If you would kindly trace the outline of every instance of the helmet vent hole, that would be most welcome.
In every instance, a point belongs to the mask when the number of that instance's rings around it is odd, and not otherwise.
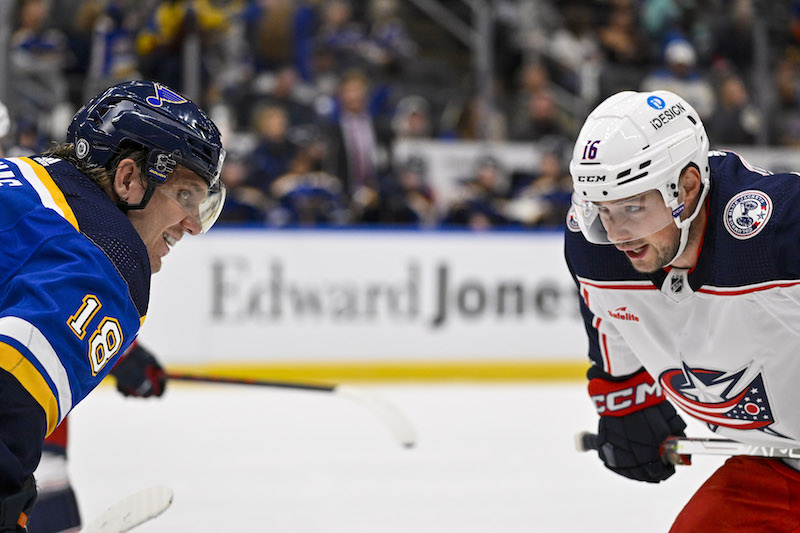
[[[632,170],[633,169],[628,169],[626,170],[621,172],[617,175],[617,179],[624,177],[630,174]]]
[[[687,115],[687,118],[695,125],[697,125],[697,122],[695,118],[690,115]]]
[[[639,165],[639,169],[641,169],[645,168],[651,164],[651,160],[649,160],[644,162]]]
[[[618,185],[622,185],[636,180],[646,176],[648,175],[648,171],[646,171],[642,173],[622,181],[618,181]]]

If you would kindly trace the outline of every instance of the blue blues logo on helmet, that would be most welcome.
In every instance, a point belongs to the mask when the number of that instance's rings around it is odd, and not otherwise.
[[[67,140],[74,144],[77,157],[89,166],[104,167],[127,146],[137,146],[148,151],[146,174],[150,184],[148,194],[141,204],[127,208],[143,208],[156,186],[164,182],[178,164],[190,169],[206,181],[210,194],[221,190],[219,179],[225,155],[219,130],[203,110],[179,93],[159,83],[144,81],[129,81],[110,87],[87,103],[76,113],[68,130]]]
[[[160,107],[165,102],[177,104],[186,103],[188,100],[178,93],[159,83],[154,83],[155,94],[147,97],[146,102],[155,107]]]

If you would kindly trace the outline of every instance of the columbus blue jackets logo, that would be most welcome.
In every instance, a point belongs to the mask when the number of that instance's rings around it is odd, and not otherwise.
[[[155,107],[161,107],[164,102],[178,104],[186,103],[188,100],[178,93],[164,86],[154,82],[155,95],[151,95],[146,98],[147,103]]]
[[[775,422],[764,381],[760,372],[748,372],[749,367],[733,372],[699,368],[691,368],[685,362],[681,369],[671,369],[662,373],[659,379],[663,390],[669,399],[695,418],[705,422],[714,430],[719,426],[742,430],[756,429],[778,436],[783,436],[768,428]]]
[[[770,197],[761,191],[749,190],[740,193],[733,197],[727,204],[723,214],[726,229],[736,239],[748,239],[758,234],[768,222],[773,209],[773,205]]]

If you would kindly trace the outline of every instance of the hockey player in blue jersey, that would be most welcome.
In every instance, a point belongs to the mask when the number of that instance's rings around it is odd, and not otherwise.
[[[105,377],[134,340],[147,314],[151,274],[160,270],[162,259],[186,234],[198,235],[213,225],[225,199],[219,176],[224,159],[219,130],[201,109],[180,94],[158,83],[135,81],[112,86],[86,104],[76,114],[68,130],[67,142],[40,156],[0,160],[0,398],[0,532],[25,532],[25,522],[37,495],[33,473],[41,453],[43,439],[53,431],[68,413]]]
[[[753,167],[733,152],[709,151],[709,141],[697,112],[680,97],[664,90],[650,93],[623,92],[606,99],[588,117],[577,139],[570,167],[574,185],[573,204],[567,219],[564,255],[578,287],[592,365],[588,373],[590,396],[599,415],[597,445],[599,457],[610,470],[636,480],[659,483],[674,474],[674,468],[660,461],[659,446],[669,435],[682,435],[686,426],[673,404],[724,437],[756,445],[795,448],[800,446],[800,390],[797,386],[798,323],[800,316],[800,179],[797,174],[773,174]],[[677,518],[671,531],[793,531],[800,527],[800,474],[797,461],[733,456],[695,494]]]

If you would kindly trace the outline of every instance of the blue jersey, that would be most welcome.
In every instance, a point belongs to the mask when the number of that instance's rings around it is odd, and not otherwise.
[[[146,248],[128,219],[100,187],[66,161],[56,158],[34,157],[30,158],[0,159],[0,367],[14,375],[45,411],[48,435],[76,404],[80,402],[109,372],[118,358],[134,340],[146,314],[149,295],[150,267]]]
[[[650,275],[636,272],[625,255],[614,247],[589,244],[569,218],[565,241],[567,261],[579,287],[582,313],[589,341],[589,356],[597,370],[615,378],[630,375],[644,366],[672,402],[722,435],[761,446],[800,446],[800,390],[797,386],[800,345],[800,178],[796,173],[774,174],[752,167],[731,151],[709,153],[711,187],[706,201],[707,219],[695,268],[667,268]]]

